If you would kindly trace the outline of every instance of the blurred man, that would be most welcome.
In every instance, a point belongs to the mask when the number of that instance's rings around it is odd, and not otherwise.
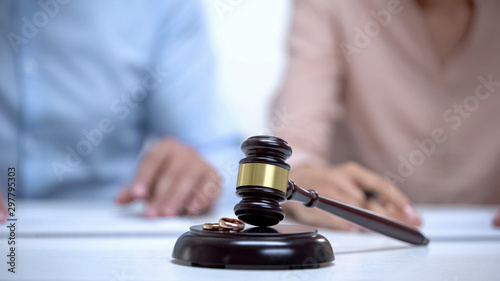
[[[209,208],[218,196],[221,183],[215,167],[236,156],[240,138],[217,100],[214,89],[214,63],[202,7],[199,1],[72,1],[64,0],[19,1],[0,1],[0,73],[0,186],[6,195],[8,166],[17,169],[16,198],[54,198],[105,199],[117,197],[117,203],[126,204],[136,200],[146,200],[145,217],[188,215],[199,215]],[[139,166],[137,160],[145,141],[154,138],[158,142],[149,149]],[[5,221],[7,214],[3,202],[0,206],[0,221]]]
[[[366,1],[296,0],[293,21],[289,40],[290,58],[287,74],[274,106],[277,111],[285,107],[295,118],[282,126],[275,133],[289,142],[293,148],[291,178],[299,184],[316,188],[320,194],[384,214],[412,226],[418,226],[423,222],[410,203],[500,204],[500,175],[497,170],[500,160],[500,132],[495,121],[500,120],[500,34],[498,30],[500,1],[439,0],[403,1],[394,0]],[[294,203],[287,205],[288,213],[301,221],[318,225],[343,229],[357,229],[353,225],[317,210],[305,209]],[[500,225],[498,214],[494,224]]]

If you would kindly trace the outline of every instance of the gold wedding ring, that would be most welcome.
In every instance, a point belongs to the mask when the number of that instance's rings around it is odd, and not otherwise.
[[[231,218],[221,218],[219,221],[219,225],[223,228],[232,230],[236,231],[240,231],[244,229],[245,225],[242,221],[237,219]]]
[[[223,231],[228,232],[232,230],[235,231],[240,231],[244,229],[245,225],[243,221],[237,219],[231,218],[221,218],[218,223],[205,223],[203,226],[203,230],[212,231]]]
[[[229,229],[225,229],[220,226],[219,223],[206,223],[203,225],[203,229],[205,230],[220,231],[229,231]]]

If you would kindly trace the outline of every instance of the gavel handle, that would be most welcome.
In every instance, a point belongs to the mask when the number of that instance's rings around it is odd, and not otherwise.
[[[359,225],[371,230],[396,239],[415,245],[426,245],[429,243],[429,239],[427,238],[417,230],[388,219],[367,210],[346,204],[317,195],[319,194],[314,190],[306,190],[300,187],[293,182],[289,180],[287,191],[287,200],[293,200],[301,202],[307,207],[315,207]]]

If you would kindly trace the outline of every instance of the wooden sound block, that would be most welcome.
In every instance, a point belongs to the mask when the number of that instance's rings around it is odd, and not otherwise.
[[[203,230],[202,225],[191,226],[190,231],[180,236],[175,244],[172,256],[182,264],[205,267],[256,269],[283,269],[316,268],[323,264],[334,261],[333,250],[328,240],[311,227],[295,225],[279,225],[272,227],[257,227],[247,228],[241,232],[229,231],[215,231]]]

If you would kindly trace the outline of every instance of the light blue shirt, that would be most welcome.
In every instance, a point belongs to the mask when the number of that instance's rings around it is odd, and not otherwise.
[[[240,157],[238,150],[240,139],[238,132],[216,97],[214,86],[214,62],[202,6],[198,1],[188,0],[151,1],[47,0],[35,1],[1,0],[0,6],[0,187],[5,190],[7,183],[7,167],[14,166],[17,170],[17,197],[42,198],[114,198],[123,186],[133,180],[145,141],[151,138],[173,137],[185,144],[193,147],[207,160],[224,172],[226,186],[233,187],[234,165]]]

